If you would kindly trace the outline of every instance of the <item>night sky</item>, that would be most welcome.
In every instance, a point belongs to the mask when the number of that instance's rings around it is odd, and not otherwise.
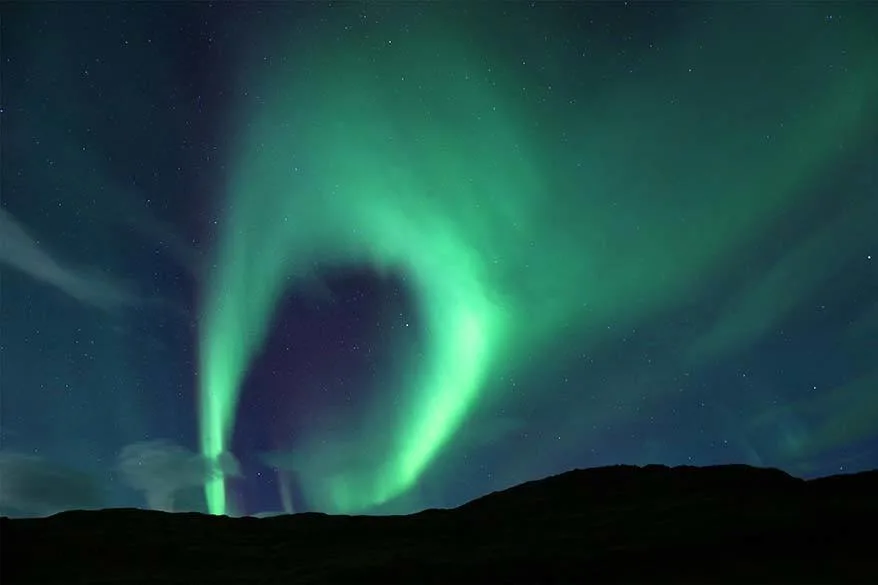
[[[574,468],[619,464],[753,464],[811,477],[878,467],[878,6],[874,3],[305,3],[76,3],[2,4],[0,290],[0,514],[41,515],[69,508],[132,506],[245,515],[287,512],[394,513],[453,506],[485,493]]]

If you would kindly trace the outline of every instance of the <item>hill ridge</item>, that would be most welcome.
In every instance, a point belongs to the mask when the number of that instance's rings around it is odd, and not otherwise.
[[[198,574],[198,583],[588,583],[592,582],[785,583],[878,583],[878,563],[874,563],[874,544],[867,537],[878,518],[878,471],[803,480],[776,469],[745,466],[671,467],[652,465],[605,467],[575,470],[525,483],[472,500],[457,508],[428,510],[405,516],[336,516],[314,513],[263,518],[211,516],[197,513],[168,513],[125,508],[96,511],[71,511],[40,519],[0,519],[0,580],[4,583],[185,583]]]

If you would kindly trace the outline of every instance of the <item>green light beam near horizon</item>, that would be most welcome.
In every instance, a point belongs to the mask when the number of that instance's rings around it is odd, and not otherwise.
[[[227,186],[228,199],[215,254],[215,267],[204,292],[200,337],[201,449],[213,458],[229,448],[240,384],[263,342],[284,289],[320,267],[364,264],[404,274],[418,301],[428,345],[412,379],[391,384],[403,407],[378,402],[346,436],[311,442],[298,460],[297,478],[309,500],[328,512],[361,512],[402,495],[418,481],[501,371],[547,351],[561,331],[571,327],[599,336],[607,324],[623,322],[668,305],[693,287],[802,195],[808,180],[834,161],[839,141],[854,140],[873,118],[867,106],[878,98],[874,43],[863,31],[866,59],[827,72],[819,84],[798,78],[796,62],[821,59],[821,43],[810,42],[812,9],[803,9],[792,19],[768,7],[760,20],[742,14],[740,30],[723,21],[691,32],[705,47],[695,53],[688,38],[643,60],[644,74],[635,79],[604,83],[599,62],[582,64],[576,74],[595,86],[585,99],[571,100],[562,88],[551,88],[519,59],[486,63],[486,52],[467,39],[460,18],[420,18],[404,36],[396,33],[406,10],[392,10],[368,36],[313,33],[306,56],[279,43],[274,53],[296,55],[296,67],[267,67],[245,75],[250,91],[263,97],[258,107],[241,112],[242,129]],[[221,478],[205,489],[211,514],[225,514],[225,486]],[[357,19],[355,8],[328,8],[323,32]],[[777,45],[773,17],[803,42]],[[794,112],[768,141],[761,129],[776,122],[777,112]],[[739,56],[740,68],[720,65],[731,51]],[[712,73],[687,76],[692,68]],[[746,41],[732,32],[747,29]]]

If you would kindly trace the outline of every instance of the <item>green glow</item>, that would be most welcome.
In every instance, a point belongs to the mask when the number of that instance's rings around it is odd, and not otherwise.
[[[514,60],[486,65],[477,47],[454,36],[455,24],[435,18],[398,37],[390,18],[384,31],[395,43],[345,40],[334,35],[315,35],[310,57],[296,55],[297,68],[254,72],[247,84],[265,98],[260,107],[243,113],[236,161],[226,186],[229,199],[216,251],[215,267],[205,292],[201,338],[201,447],[206,456],[216,457],[228,447],[241,381],[261,345],[283,291],[320,266],[364,263],[405,274],[419,301],[428,339],[423,361],[410,385],[390,384],[403,405],[376,404],[346,436],[303,444],[296,475],[309,499],[327,512],[358,512],[399,497],[416,483],[489,387],[488,381],[505,370],[523,367],[572,325],[598,338],[607,330],[696,293],[700,282],[801,196],[801,187],[837,155],[839,141],[856,139],[878,94],[873,60],[829,72],[821,84],[798,88],[792,64],[821,56],[804,25],[794,48],[775,48],[771,20],[697,31],[697,38],[714,40],[697,53],[689,40],[643,60],[648,76],[596,89],[591,98],[574,103],[561,94],[543,102],[536,94],[553,92]],[[748,65],[733,82],[718,61],[732,47]],[[219,479],[206,490],[210,512],[225,513],[224,483]],[[576,73],[587,77],[599,69],[585,62]],[[781,128],[773,111],[794,112]],[[747,315],[759,314],[760,290]],[[769,90],[759,85],[769,77],[779,84]],[[709,73],[686,76],[692,67]],[[339,23],[351,14],[338,10]]]

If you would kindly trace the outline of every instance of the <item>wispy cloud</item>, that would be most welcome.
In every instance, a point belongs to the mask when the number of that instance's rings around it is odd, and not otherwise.
[[[0,453],[0,511],[5,514],[31,516],[43,516],[70,509],[88,509],[101,507],[103,500],[102,493],[96,481],[88,475],[56,464],[42,457],[14,452]]]
[[[173,511],[176,494],[183,489],[203,485],[211,479],[222,476],[240,476],[240,467],[238,461],[229,453],[224,453],[214,461],[167,440],[150,440],[127,445],[121,452],[118,459],[118,470],[129,484],[136,489],[144,492],[150,509]]]
[[[0,209],[0,266],[15,269],[46,285],[54,287],[80,302],[105,310],[109,310],[136,303],[138,298],[124,286],[95,271],[74,268],[66,265],[42,247],[38,239],[30,234],[26,228],[5,210]]]

